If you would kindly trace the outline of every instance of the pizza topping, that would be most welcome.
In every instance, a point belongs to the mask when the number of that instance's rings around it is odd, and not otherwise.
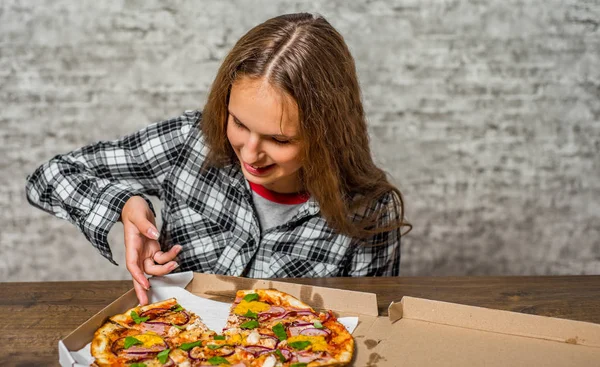
[[[241,324],[240,327],[243,329],[253,329],[259,326],[259,325],[258,321],[254,320],[250,320]]]
[[[227,338],[223,335],[215,335],[214,338],[214,340],[224,340]]]
[[[159,361],[163,364],[165,364],[169,358],[168,356],[169,356],[170,349],[165,349],[165,350],[159,353],[158,353],[157,357]]]
[[[258,345],[264,346],[270,348],[274,348],[278,345],[279,341],[279,339],[273,336],[260,334],[260,339],[258,343]]]
[[[262,367],[275,367],[277,361],[274,355],[269,355],[265,360],[262,365]]]
[[[319,320],[315,320],[313,323],[314,327],[318,329],[323,329],[323,325],[322,324]]]
[[[311,345],[311,342],[306,340],[302,340],[304,341],[299,341],[289,342],[288,345],[293,348],[298,350],[302,350],[307,348],[307,347]]]
[[[133,337],[129,336],[128,335],[125,339],[124,344],[124,349],[127,349],[134,345],[142,345],[143,343],[143,342]]]
[[[245,350],[245,351],[257,357],[262,354],[269,353],[273,351],[273,349],[262,346],[254,345],[251,346],[246,346],[241,348]]]
[[[242,316],[253,319],[257,319],[257,313],[252,312],[249,308],[246,313]]]
[[[141,324],[143,332],[153,332],[160,335],[164,335],[167,334],[168,329],[172,328],[171,327],[170,325],[165,323],[159,322],[146,322]]]
[[[283,325],[281,324],[283,323],[278,323],[272,329],[278,339],[282,341],[287,339],[287,334]]]
[[[308,328],[314,328],[314,325],[311,323],[298,323],[294,325],[289,327],[288,329],[291,336],[295,336],[300,335],[300,333],[304,330]]]
[[[233,312],[238,315],[244,316],[249,310],[255,313],[260,313],[268,310],[272,307],[266,303],[255,301],[250,302],[245,300],[243,300],[234,308]]]
[[[183,309],[183,307],[181,305],[177,304],[175,306],[171,307],[171,309],[170,310],[175,312],[182,311]]]
[[[184,343],[179,346],[179,348],[185,351],[188,351],[195,347],[200,346],[202,345],[202,341],[199,340],[199,341],[188,343]]]
[[[192,330],[197,329],[206,330],[206,327],[199,318],[195,320],[193,320],[195,321],[189,324],[184,328],[187,330]]]
[[[244,302],[245,301],[248,302],[257,301],[259,299],[259,295],[256,293],[250,293],[243,297]]]
[[[149,318],[148,316],[144,317],[140,317],[136,311],[131,311],[130,315],[135,323],[138,324],[139,324],[148,320]]]
[[[291,337],[287,340],[287,344],[291,347],[298,350],[303,350],[311,346],[312,351],[326,351],[328,348],[328,344],[323,336],[311,336],[300,335]]]
[[[246,338],[246,340],[247,344],[252,345],[258,344],[260,340],[260,335],[258,331],[257,330],[253,330]]]
[[[212,365],[218,365],[223,364],[230,365],[230,364],[225,358],[217,356],[218,357],[212,357],[208,359],[208,362]]]
[[[150,348],[159,345],[161,346],[165,344],[164,340],[159,336],[153,333],[147,333],[136,336],[136,338],[132,338],[132,339],[136,339],[141,342],[143,347]],[[127,339],[126,342],[127,344]]]
[[[141,313],[139,316],[142,317],[149,317],[150,319],[154,319],[166,313],[171,311],[170,308],[149,308]]]
[[[307,363],[293,363],[289,366],[292,367],[307,367]]]
[[[323,329],[311,328],[307,328],[301,331],[300,330],[300,335],[313,336],[321,336],[325,337],[329,336],[329,334],[328,330]]]
[[[323,353],[319,352],[320,353],[303,352],[299,352],[296,356],[298,360],[298,362],[303,363],[309,363],[322,357]]]
[[[228,342],[231,344],[239,345],[243,344],[243,339],[241,334],[235,334],[230,336]]]
[[[291,358],[291,352],[290,352],[287,350],[283,350],[276,349],[274,353],[282,363],[285,362]]]

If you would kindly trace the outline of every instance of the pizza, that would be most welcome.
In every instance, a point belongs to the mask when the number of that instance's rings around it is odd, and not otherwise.
[[[354,349],[353,338],[332,312],[318,312],[289,294],[271,289],[241,290],[237,292],[224,329],[219,333],[208,329],[199,316],[183,308],[174,298],[144,306],[135,307],[123,313],[112,317],[96,331],[91,346],[91,352],[96,361],[91,366],[100,367],[114,366],[141,367],[175,367],[225,366],[232,367],[295,367],[346,366],[351,362]]]

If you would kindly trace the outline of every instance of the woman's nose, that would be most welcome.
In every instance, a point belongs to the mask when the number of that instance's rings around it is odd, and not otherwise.
[[[260,137],[253,134],[250,134],[242,149],[242,157],[244,161],[250,164],[257,162],[262,157],[261,150]]]

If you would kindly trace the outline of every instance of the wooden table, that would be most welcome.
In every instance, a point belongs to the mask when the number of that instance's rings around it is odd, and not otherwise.
[[[389,303],[405,295],[505,310],[591,322],[600,323],[600,276],[559,276],[553,277],[424,277],[288,279],[283,281],[353,290],[373,292],[377,294],[380,313],[384,314]],[[94,314],[131,288],[130,281],[0,283],[0,314],[3,320],[0,324],[0,366],[58,366],[57,342]]]

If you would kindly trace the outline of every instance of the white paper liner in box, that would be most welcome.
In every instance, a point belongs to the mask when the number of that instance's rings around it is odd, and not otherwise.
[[[179,304],[186,309],[201,317],[202,321],[210,330],[219,331],[223,329],[230,311],[231,303],[220,302],[196,296],[183,288],[193,279],[193,272],[185,272],[183,273],[170,274],[163,277],[156,277],[150,278],[151,285],[151,289],[148,293],[149,303],[158,302],[170,298],[176,298]],[[76,367],[85,366],[89,366],[93,361],[90,350],[91,341],[83,348],[77,351],[70,353],[73,358],[72,363],[66,365],[61,363],[62,366]],[[337,320],[347,328],[351,334],[358,324],[358,317],[342,317]]]

